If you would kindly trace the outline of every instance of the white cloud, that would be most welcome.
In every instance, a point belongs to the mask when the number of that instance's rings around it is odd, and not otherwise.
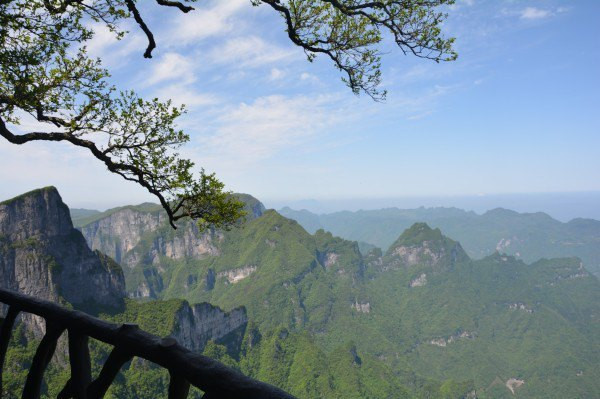
[[[98,23],[94,23],[89,26],[94,32],[94,37],[85,43],[89,55],[95,58],[100,58],[104,66],[113,69],[125,66],[124,58],[129,56],[138,51],[140,59],[147,45],[146,39],[135,26],[124,25],[122,29],[131,31],[121,40],[117,39],[116,33],[110,31],[105,25]]]
[[[194,66],[190,59],[178,53],[170,52],[163,55],[157,63],[153,65],[150,76],[144,81],[148,85],[153,85],[165,81],[176,79],[180,82],[188,84],[195,81]]]
[[[286,74],[285,71],[282,70],[277,68],[272,68],[270,72],[269,79],[269,80],[273,81],[282,79]]]
[[[204,154],[203,159],[214,157],[220,165],[227,159],[236,163],[236,168],[242,163],[250,163],[265,159],[285,149],[302,143],[317,132],[325,133],[327,129],[340,120],[345,113],[339,108],[334,96],[317,96],[313,97],[303,96],[289,97],[278,95],[257,98],[253,103],[242,103],[233,109],[225,110],[222,115],[218,118],[216,131],[214,135],[201,139],[201,147]]]
[[[527,7],[521,11],[520,16],[521,19],[535,20],[536,19],[543,19],[548,17],[552,15],[551,11],[538,8],[534,7]]]
[[[164,101],[171,99],[174,105],[178,106],[185,105],[187,109],[192,109],[205,106],[218,104],[222,101],[216,95],[209,93],[201,93],[194,90],[194,88],[184,84],[177,83],[163,87],[154,92],[153,96],[155,96]]]
[[[238,37],[228,40],[223,44],[212,50],[210,54],[209,59],[218,64],[227,64],[238,67],[257,67],[269,64],[277,63],[279,64],[288,62],[300,54],[292,48],[282,48],[266,42],[260,38],[255,36],[249,36],[247,37]]]
[[[422,92],[411,92],[401,93],[403,92],[391,93],[388,97],[388,103],[395,111],[397,115],[403,116],[408,120],[422,119],[436,112],[437,104],[439,99],[458,89],[459,85],[435,85],[434,87]]]
[[[189,13],[185,14],[179,13],[165,35],[165,40],[167,44],[174,46],[185,45],[212,36],[221,35],[230,31],[237,25],[232,18],[244,7],[250,7],[249,0],[228,0],[213,2],[212,7],[206,8],[199,8]]]

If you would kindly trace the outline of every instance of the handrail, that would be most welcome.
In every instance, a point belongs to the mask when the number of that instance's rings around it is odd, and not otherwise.
[[[71,378],[59,395],[58,398],[101,399],[123,365],[135,356],[145,359],[167,369],[170,374],[169,399],[186,399],[190,383],[205,392],[203,399],[295,399],[291,395],[276,387],[253,379],[212,359],[184,348],[172,337],[161,338],[140,329],[135,324],[124,324],[120,325],[102,320],[79,311],[69,310],[51,302],[0,288],[0,302],[10,306],[0,329],[0,378],[2,373],[6,352],[15,320],[21,311],[43,317],[46,321],[46,332],[35,354],[23,392],[23,399],[38,399],[44,372],[54,352],[58,340],[63,331],[68,331]],[[98,377],[91,381],[89,350],[87,343],[88,336],[114,346]],[[0,395],[2,395],[1,377],[0,379]]]

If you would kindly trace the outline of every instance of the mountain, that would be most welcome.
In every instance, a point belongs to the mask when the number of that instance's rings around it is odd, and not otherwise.
[[[147,330],[163,336],[172,335],[183,345],[193,350],[203,351],[209,343],[223,345],[231,351],[239,351],[248,323],[247,313],[245,307],[236,307],[227,312],[208,303],[191,303],[180,299],[139,303],[126,298],[125,279],[121,267],[107,255],[89,248],[81,232],[73,227],[69,210],[54,187],[45,187],[0,203],[0,286],[91,313],[118,323],[134,323]],[[4,371],[4,396],[18,397],[37,345],[45,330],[45,322],[37,317],[23,313],[13,335],[6,362],[12,366]],[[44,387],[44,397],[55,397],[69,378],[66,357],[66,342],[61,339],[54,362],[47,373],[47,383]],[[114,390],[126,390],[135,384],[144,385],[139,379],[140,372],[149,367],[144,363],[134,362],[127,366]],[[102,366],[111,347],[91,340],[92,355],[95,359],[94,367]],[[168,382],[168,373],[163,379],[167,384],[154,393],[157,398],[164,397]],[[151,373],[161,373],[160,369],[153,369]],[[3,305],[0,314],[6,310]]]
[[[4,202],[0,206],[0,226],[2,234],[0,282],[6,287],[91,312],[116,323],[134,323],[146,330],[160,336],[172,336],[189,348],[218,359],[252,376],[278,385],[301,397],[359,398],[368,397],[438,397],[449,388],[438,382],[409,373],[413,386],[405,386],[404,381],[379,359],[360,351],[350,343],[339,347],[331,353],[325,353],[309,332],[291,331],[284,327],[259,329],[250,322],[244,306],[231,307],[228,313],[206,302],[194,304],[182,299],[140,300],[125,298],[123,274],[119,265],[107,255],[88,248],[80,232],[74,229],[67,209],[55,188],[47,187]],[[9,367],[3,371],[3,394],[9,397],[19,397],[32,358],[45,328],[44,323],[29,323],[25,316],[24,323],[17,323],[6,357]],[[108,397],[131,398],[165,398],[169,379],[168,372],[135,358],[124,367],[108,393]],[[107,224],[123,234],[122,239],[126,241],[127,233],[144,235],[143,228],[163,220],[155,206],[146,204],[136,207],[126,207],[106,213],[99,223],[106,233]],[[50,364],[42,390],[42,398],[56,397],[69,377],[66,356],[66,343],[61,340],[54,361]],[[203,255],[193,248],[199,241],[185,241],[204,234],[227,237],[233,232],[199,232],[193,223],[187,223],[170,241],[168,255],[183,258]],[[112,347],[91,339],[90,352],[95,374],[106,360]],[[262,218],[264,207],[251,197],[244,197],[251,218]],[[279,222],[287,222],[301,234],[307,234],[296,224],[271,212],[265,212]],[[107,249],[120,253],[120,242],[107,236],[101,243],[110,243]],[[467,383],[452,384],[452,392],[459,396],[471,388]],[[223,279],[239,279],[238,274],[214,275],[214,285],[219,286]],[[336,261],[324,251],[319,258],[329,266]],[[107,289],[102,282],[118,282],[109,296],[104,294]],[[130,225],[126,226],[115,214],[128,216]],[[189,397],[200,398],[202,393],[194,389]],[[251,236],[236,236],[250,241]],[[93,269],[104,264],[104,269]],[[93,304],[87,298],[95,298]],[[287,320],[279,319],[285,325]]]
[[[0,203],[0,283],[2,287],[18,291],[41,298],[58,302],[67,302],[76,308],[95,313],[101,310],[118,310],[123,308],[123,299],[125,292],[125,283],[121,267],[111,259],[89,249],[83,236],[78,230],[74,229],[70,219],[69,210],[54,187],[46,187]]]
[[[86,209],[80,208],[69,208],[71,219],[74,226],[79,226],[80,222],[80,221],[84,221],[94,216],[95,215],[102,213],[101,212],[97,210]]]
[[[422,222],[441,229],[446,234],[461,242],[469,256],[476,258],[483,258],[497,251],[509,254],[528,262],[533,262],[541,258],[577,256],[582,259],[587,269],[600,277],[600,221],[589,219],[574,219],[567,223],[560,222],[543,213],[520,213],[500,208],[492,210],[480,215],[455,208],[431,208],[401,209],[393,208],[351,212],[347,211],[318,215],[305,210],[296,211],[286,207],[279,211],[283,216],[296,220],[308,231],[312,233],[322,228],[346,239],[359,241],[365,254],[370,249],[367,243],[386,250],[402,232],[414,223]]]
[[[251,323],[265,340],[252,351],[232,353],[212,348],[242,369],[305,397],[324,397],[328,385],[315,376],[335,370],[335,353],[356,353],[359,359],[371,359],[351,384],[359,384],[369,373],[390,374],[409,396],[423,395],[431,381],[444,381],[432,387],[432,398],[444,391],[453,391],[452,398],[474,391],[478,397],[594,397],[600,390],[600,323],[600,283],[577,258],[542,259],[528,264],[519,258],[494,252],[480,260],[472,260],[461,244],[425,223],[414,224],[392,241],[385,253],[376,248],[363,256],[357,242],[348,241],[319,229],[311,235],[298,223],[270,210],[254,213],[241,227],[226,231],[198,231],[192,222],[182,222],[174,232],[159,213],[129,206],[81,227],[92,247],[110,252],[121,242],[118,252],[127,277],[128,291],[131,297],[183,298],[191,302],[209,302],[226,310],[244,305]],[[316,373],[299,387],[295,367],[308,367]],[[495,211],[486,216],[506,223],[507,212]],[[543,215],[531,215],[528,223],[549,222]],[[363,395],[374,397],[393,397],[367,389]],[[301,363],[308,353],[319,363]],[[594,229],[594,224],[581,223],[578,229]],[[518,214],[509,213],[516,223],[524,223]],[[464,211],[450,210],[458,216]]]
[[[129,294],[133,297],[149,297],[156,298],[165,287],[172,268],[170,263],[189,259],[199,259],[219,253],[218,244],[224,237],[222,232],[210,231],[200,231],[193,221],[183,221],[178,224],[178,229],[174,230],[168,223],[166,215],[158,204],[145,203],[135,206],[128,206],[116,208],[91,216],[80,228],[91,248],[98,250],[110,256],[123,266]],[[238,198],[246,203],[247,219],[251,220],[263,214],[265,208],[259,201],[249,195],[237,194]]]

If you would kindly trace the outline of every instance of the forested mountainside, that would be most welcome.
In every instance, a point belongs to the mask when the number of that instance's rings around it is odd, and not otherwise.
[[[305,337],[326,360],[342,348],[349,348],[361,359],[371,359],[399,378],[409,394],[421,393],[428,380],[450,382],[445,386],[476,393],[477,397],[595,397],[600,390],[600,285],[577,258],[542,259],[528,264],[515,257],[494,252],[481,260],[472,260],[459,243],[423,223],[417,223],[400,235],[384,253],[377,248],[362,256],[356,242],[344,240],[322,230],[311,235],[299,224],[272,210],[254,212],[243,226],[229,231],[198,231],[194,223],[182,222],[177,230],[169,229],[159,210],[142,207],[124,207],[94,216],[94,220],[80,227],[90,246],[115,257],[123,267],[130,296],[162,299],[183,298],[191,302],[207,301],[226,310],[244,305],[249,319],[264,337]],[[285,387],[301,397],[320,397],[323,380],[308,382],[299,390],[291,364],[306,357],[291,356],[285,345],[277,344],[283,353],[260,356],[263,366],[273,355],[290,367],[274,367],[273,373],[257,372],[265,380]],[[239,367],[247,367],[243,355],[237,360]]]
[[[297,221],[311,234],[322,228],[346,239],[359,241],[364,254],[374,246],[386,250],[404,230],[416,222],[425,222],[435,228],[439,228],[446,234],[461,242],[468,254],[476,260],[497,252],[506,253],[528,262],[534,262],[541,258],[564,257],[576,256],[582,259],[586,269],[600,277],[600,221],[580,218],[563,223],[544,213],[518,213],[510,210],[499,208],[487,212],[481,215],[455,208],[435,208],[363,210],[354,212],[345,211],[326,214],[317,214],[304,210],[297,211],[287,207],[278,211],[284,216]]]
[[[189,348],[218,359],[254,377],[273,383],[303,398],[397,398],[401,397],[434,398],[465,396],[474,389],[472,382],[445,381],[441,382],[419,376],[411,369],[403,370],[403,375],[393,371],[391,366],[374,356],[360,351],[350,342],[326,353],[309,332],[279,326],[271,330],[260,329],[252,322],[243,306],[232,307],[226,312],[208,303],[191,304],[181,299],[139,301],[125,297],[121,267],[106,255],[88,248],[80,232],[73,229],[67,208],[55,188],[49,187],[28,193],[0,204],[0,230],[3,234],[0,249],[0,282],[6,287],[60,303],[68,307],[80,308],[116,323],[134,323],[146,330],[160,336],[172,335]],[[8,350],[3,377],[3,397],[12,398],[20,397],[25,378],[41,336],[45,330],[45,322],[33,317],[26,317],[18,323]],[[165,398],[169,381],[168,372],[144,361],[134,360],[125,366],[107,394],[108,398]],[[42,398],[55,398],[69,378],[66,343],[60,340],[57,352],[46,374]],[[90,346],[94,373],[98,373],[112,348],[91,339]],[[249,213],[257,217],[264,211],[260,203],[247,197]],[[202,394],[195,389],[189,396],[198,399]],[[72,291],[86,298],[83,302]],[[144,209],[153,211],[149,205]]]

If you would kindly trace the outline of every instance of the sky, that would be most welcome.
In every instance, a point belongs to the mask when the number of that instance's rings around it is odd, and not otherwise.
[[[458,0],[443,27],[445,35],[456,37],[457,62],[438,63],[405,55],[386,41],[383,46],[383,86],[388,92],[387,102],[378,103],[365,96],[355,96],[341,81],[339,72],[323,57],[310,64],[301,50],[288,41],[282,19],[267,6],[252,7],[249,0],[201,1],[189,15],[141,1],[142,11],[159,44],[151,61],[142,57],[146,42],[136,25],[124,26],[131,31],[121,42],[98,25],[96,35],[88,45],[89,53],[100,58],[112,74],[112,82],[123,89],[134,89],[146,97],[170,98],[177,104],[186,104],[188,111],[179,124],[192,138],[181,152],[209,172],[215,172],[231,191],[249,193],[264,201],[282,204],[309,198],[326,201],[353,198],[367,199],[413,197],[492,196],[518,194],[600,192],[600,42],[600,1],[517,0]],[[99,209],[154,200],[145,190],[110,173],[84,150],[63,143],[38,143],[16,146],[0,140],[0,198],[8,198],[41,186],[56,185],[69,206]]]

